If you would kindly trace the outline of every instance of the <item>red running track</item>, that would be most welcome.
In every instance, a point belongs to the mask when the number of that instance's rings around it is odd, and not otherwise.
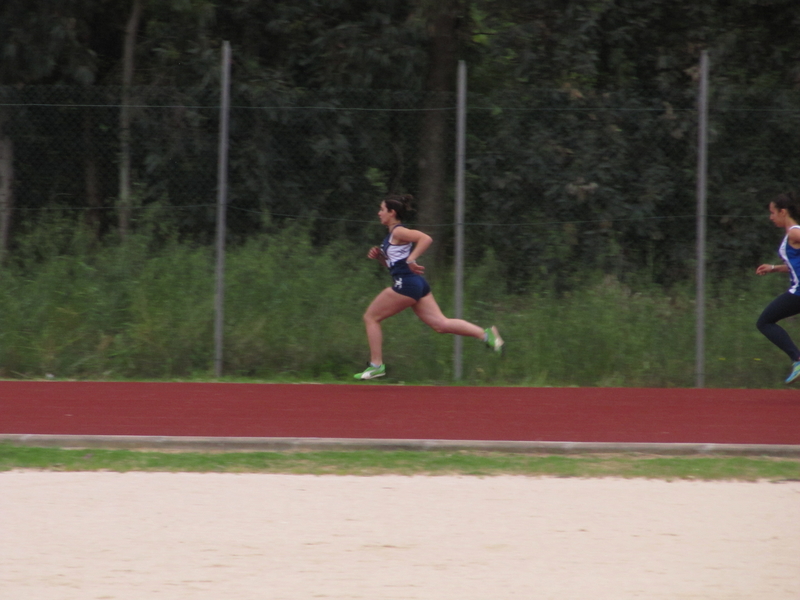
[[[770,444],[800,445],[800,392],[789,390],[605,388],[451,387],[425,386],[199,383],[29,382],[0,382],[0,434],[104,435],[317,438],[652,443]]]

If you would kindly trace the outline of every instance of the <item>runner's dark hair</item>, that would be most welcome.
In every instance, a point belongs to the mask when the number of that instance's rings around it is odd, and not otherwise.
[[[404,222],[415,212],[413,205],[414,200],[412,195],[408,194],[392,194],[384,198],[383,202],[385,203],[387,210],[394,210],[399,221]]]
[[[771,201],[778,210],[786,209],[791,217],[797,222],[800,222],[800,199],[796,193],[791,191],[779,194]]]

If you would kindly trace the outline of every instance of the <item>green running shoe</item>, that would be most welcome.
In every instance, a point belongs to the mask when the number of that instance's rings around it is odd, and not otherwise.
[[[367,368],[361,373],[354,375],[354,379],[365,380],[372,379],[380,377],[385,376],[386,372],[385,364],[382,364],[376,367],[371,364],[369,364]]]
[[[793,363],[792,369],[789,375],[785,381],[787,384],[791,383],[800,378],[800,360]]]
[[[496,327],[493,326],[485,330],[486,336],[486,343],[489,348],[498,353],[502,353],[504,349],[504,341],[500,336]]]

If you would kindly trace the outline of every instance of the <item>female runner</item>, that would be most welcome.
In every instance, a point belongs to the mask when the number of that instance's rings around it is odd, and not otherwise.
[[[800,313],[800,224],[800,204],[796,195],[792,192],[778,195],[769,205],[770,219],[777,227],[785,229],[786,234],[777,252],[784,263],[779,265],[763,264],[756,269],[756,275],[764,275],[770,273],[789,273],[791,285],[788,290],[773,300],[763,311],[757,322],[757,329],[786,354],[793,362],[791,371],[785,382],[790,383],[800,378],[800,351],[785,330],[776,323],[781,320]]]
[[[422,276],[426,268],[417,263],[417,259],[428,249],[433,239],[425,233],[405,227],[402,223],[411,212],[412,197],[408,195],[391,195],[381,202],[378,214],[380,221],[388,230],[388,234],[380,247],[372,247],[366,257],[379,261],[388,268],[393,279],[393,285],[383,290],[372,302],[364,315],[364,319],[371,355],[370,365],[364,371],[355,375],[355,379],[372,379],[386,375],[382,354],[382,321],[410,307],[421,320],[437,332],[474,337],[482,341],[495,352],[502,352],[504,343],[494,325],[485,330],[476,325],[460,319],[450,319],[444,316],[432,294],[428,283]]]

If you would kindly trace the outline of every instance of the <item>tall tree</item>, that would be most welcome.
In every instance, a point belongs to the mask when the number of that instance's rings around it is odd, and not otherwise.
[[[0,86],[21,85],[35,83],[91,83],[94,78],[94,57],[81,41],[84,22],[78,13],[74,2],[66,2],[57,8],[52,3],[45,0],[7,0],[0,7]],[[4,257],[8,251],[14,206],[14,140],[7,130],[14,121],[7,108],[0,108],[0,258]]]
[[[459,55],[459,23],[465,6],[460,0],[422,2],[428,33],[428,71],[425,84],[425,97],[423,123],[420,139],[419,158],[419,217],[421,229],[437,234],[432,256],[434,267],[441,264],[445,256],[445,245],[442,240],[443,231],[440,226],[451,221],[445,210],[450,171],[448,165],[452,163],[452,152],[448,152],[448,140],[452,139],[452,132],[448,126],[454,103],[455,80]]]

